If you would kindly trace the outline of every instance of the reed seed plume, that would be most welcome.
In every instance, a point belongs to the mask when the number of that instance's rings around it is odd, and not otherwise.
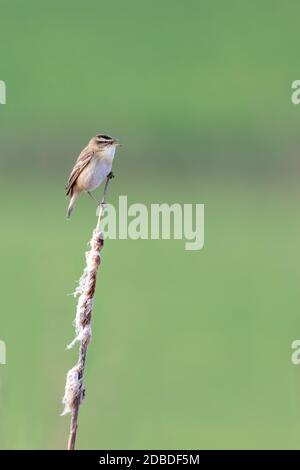
[[[68,371],[66,381],[64,397],[62,401],[64,406],[63,415],[71,413],[71,418],[70,433],[68,443],[68,450],[74,450],[78,425],[78,419],[79,407],[85,397],[84,372],[88,345],[91,339],[92,334],[91,327],[91,321],[98,268],[99,268],[101,261],[100,253],[104,245],[103,235],[100,228],[101,221],[104,209],[106,195],[110,178],[107,178],[99,211],[98,220],[96,227],[93,232],[92,237],[89,243],[90,247],[85,256],[86,260],[86,265],[74,294],[78,298],[75,318],[74,322],[75,332],[75,339],[66,347],[69,349],[79,342],[79,354],[77,364]]]

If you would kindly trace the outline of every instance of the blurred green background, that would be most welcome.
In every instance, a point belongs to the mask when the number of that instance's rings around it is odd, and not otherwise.
[[[1,298],[0,337],[7,345],[7,364],[0,366],[0,449],[65,448],[70,417],[59,417],[66,373],[77,359],[77,348],[65,353],[65,346],[73,337],[74,300],[66,294],[72,292],[84,266],[84,252],[95,223],[95,205],[83,195],[70,222],[65,219],[66,203],[63,188],[75,158],[91,136],[102,131],[119,137],[124,146],[119,150],[114,165],[115,179],[110,187],[109,202],[117,203],[119,195],[128,195],[129,202],[189,202],[205,204],[205,248],[198,252],[185,252],[183,241],[106,241],[93,316],[93,339],[88,352],[86,379],[87,397],[80,411],[78,448],[212,449],[219,448],[300,448],[300,368],[291,364],[291,342],[300,338],[299,186],[300,108],[291,104],[291,82],[300,78],[299,57],[299,2],[274,0],[172,1],[73,1],[0,0],[0,78],[7,84],[7,105],[0,106],[1,256]]]

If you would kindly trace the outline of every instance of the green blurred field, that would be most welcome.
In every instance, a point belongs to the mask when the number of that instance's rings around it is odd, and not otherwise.
[[[86,377],[87,399],[81,410],[78,444],[81,448],[227,448],[298,447],[300,381],[298,368],[290,364],[290,342],[300,336],[298,282],[300,272],[298,248],[300,225],[296,216],[298,191],[285,187],[280,191],[269,185],[252,186],[230,182],[230,188],[220,181],[201,181],[190,179],[190,189],[182,194],[184,201],[197,200],[206,202],[206,247],[201,253],[185,252],[181,241],[106,241],[94,313],[94,334],[89,352]],[[11,198],[2,215],[6,223],[2,230],[2,254],[3,288],[1,334],[7,344],[8,364],[1,367],[1,436],[1,448],[64,448],[69,419],[58,417],[66,370],[73,364],[77,351],[65,352],[64,347],[71,338],[75,301],[66,294],[71,292],[83,266],[83,254],[95,220],[93,202],[85,197],[69,224],[64,217],[64,201],[59,187],[55,184],[26,193],[21,202]],[[166,192],[163,180],[158,179],[155,191],[150,185],[135,184],[130,196],[132,203],[142,197],[147,201],[159,198],[177,200],[180,193],[177,184],[170,184]],[[111,187],[112,202],[127,184],[120,176]]]
[[[291,81],[300,78],[297,58],[299,3],[291,0],[285,5],[277,0],[233,1],[144,2],[59,1],[45,2],[0,0],[0,78],[8,84],[7,106],[0,106],[1,290],[0,338],[7,344],[7,364],[0,367],[0,449],[65,448],[70,417],[59,417],[66,372],[75,362],[78,350],[64,351],[66,345],[73,337],[74,298],[70,297],[84,264],[84,252],[96,220],[93,202],[87,196],[82,198],[71,221],[65,219],[66,201],[62,190],[75,157],[91,135],[103,130],[119,137],[124,145],[117,155],[114,170],[117,176],[110,188],[110,203],[126,193],[130,202],[196,202],[205,204],[205,248],[199,252],[185,252],[183,241],[107,241],[104,249],[93,319],[93,339],[88,352],[86,379],[87,397],[80,411],[78,448],[129,449],[300,448],[300,368],[291,364],[291,342],[300,338],[299,255],[299,109],[290,103]]]

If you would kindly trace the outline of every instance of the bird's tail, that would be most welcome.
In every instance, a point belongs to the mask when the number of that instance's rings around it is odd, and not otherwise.
[[[72,196],[71,196],[67,212],[67,218],[70,218],[71,215],[75,206],[76,201],[79,195],[79,193],[77,192],[73,192]]]

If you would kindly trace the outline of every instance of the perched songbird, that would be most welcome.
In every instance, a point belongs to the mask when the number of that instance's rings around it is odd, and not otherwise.
[[[114,158],[116,147],[120,145],[117,139],[115,139],[107,135],[99,134],[92,138],[86,147],[81,152],[70,175],[66,188],[66,195],[70,195],[70,201],[67,212],[67,217],[70,217],[75,205],[77,199],[82,191],[86,192],[92,197],[93,197],[90,192],[98,187],[107,176],[112,176],[112,163]]]

